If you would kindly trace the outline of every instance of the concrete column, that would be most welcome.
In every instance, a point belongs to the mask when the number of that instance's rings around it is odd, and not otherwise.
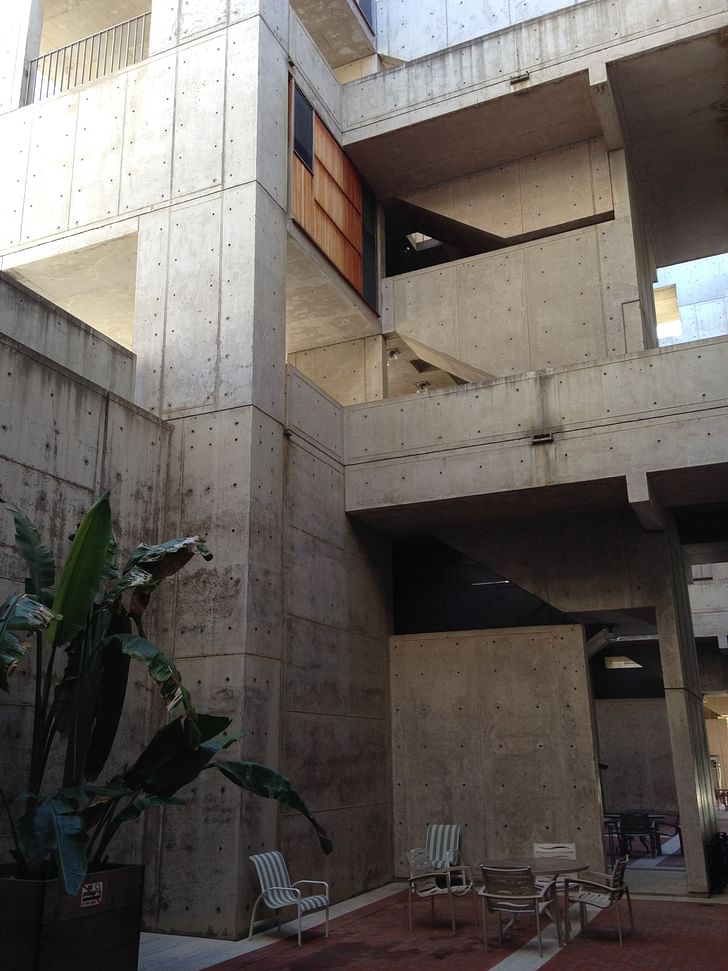
[[[196,111],[208,120],[221,106],[220,87],[207,84],[198,90],[203,103],[188,105],[187,87],[178,76],[171,206],[140,218],[135,328],[138,371],[137,400],[173,425],[166,527],[168,535],[202,534],[215,555],[211,564],[194,564],[178,578],[175,602],[168,598],[159,641],[172,651],[199,710],[223,713],[232,717],[231,733],[244,735],[234,753],[279,766],[280,674],[283,633],[282,548],[285,301],[287,110],[287,60],[283,48],[260,16],[249,17],[215,35],[214,46],[226,60],[224,115],[215,144],[222,162],[220,190],[194,192],[195,144],[189,133]],[[237,937],[247,929],[252,891],[248,854],[277,844],[278,804],[244,796],[215,773],[205,773],[184,812],[164,814],[160,836],[150,833],[148,842],[158,848],[149,882],[156,906],[155,927],[167,931]],[[194,73],[195,44],[179,50],[180,72]]]
[[[656,607],[665,695],[686,866],[688,890],[694,893],[706,893],[709,887],[705,861],[704,844],[718,830],[713,789],[710,774],[708,752],[694,636],[687,584],[679,540],[674,525],[669,523],[665,533],[667,558],[665,590]]]
[[[2,16],[3,23],[0,35],[0,114],[17,109],[23,102],[27,77],[26,69],[28,61],[38,55],[42,22],[42,0],[18,0],[3,7]]]

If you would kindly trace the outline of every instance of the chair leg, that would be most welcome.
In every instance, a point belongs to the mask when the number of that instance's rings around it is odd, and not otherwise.
[[[477,906],[476,895],[474,885],[470,892],[472,900],[473,908],[474,921],[474,925],[477,926]]]
[[[563,940],[560,915],[559,910],[559,906],[557,897],[554,898],[551,905],[552,917],[556,927],[557,933],[557,938],[559,947],[563,947]]]
[[[412,902],[412,892],[410,891],[408,898],[409,927],[410,932],[412,932],[413,928]]]
[[[254,927],[255,923],[255,916],[260,898],[258,898],[255,902],[251,916],[251,919],[249,931],[248,940],[250,940],[253,934]]]
[[[623,941],[621,924],[620,907],[620,902],[618,898],[615,904],[617,922],[619,942],[621,948],[623,945]]]
[[[325,935],[325,939],[328,940],[329,936],[329,907],[327,904],[326,909],[326,914]]]
[[[628,887],[625,887],[625,892],[628,906],[628,910],[630,919],[630,928],[633,933],[634,931],[634,925],[632,908],[630,896]]]
[[[482,915],[483,937],[484,949],[488,952],[487,937],[486,910],[485,899],[481,897],[482,907]]]
[[[301,947],[302,929],[302,923],[301,925],[302,917],[300,904],[299,902],[298,909],[298,946]]]
[[[540,916],[537,904],[535,913],[536,921],[538,943],[539,953],[539,957],[543,957],[543,951],[541,933]]]
[[[580,910],[580,928],[582,932],[585,930],[586,920],[586,906],[583,902],[579,904]]]
[[[455,935],[456,929],[454,910],[453,893],[448,893],[450,912],[451,920],[452,934]]]
[[[498,914],[499,926],[499,942],[501,946],[504,944],[504,939],[502,918],[502,914],[499,910]]]

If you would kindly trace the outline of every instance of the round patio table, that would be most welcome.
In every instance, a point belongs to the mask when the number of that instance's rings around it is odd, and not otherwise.
[[[544,875],[551,875],[555,876],[566,873],[579,873],[589,869],[589,864],[580,860],[569,859],[560,857],[510,857],[512,858],[490,859],[486,860],[481,866],[503,869],[508,869],[529,867],[535,876]]]

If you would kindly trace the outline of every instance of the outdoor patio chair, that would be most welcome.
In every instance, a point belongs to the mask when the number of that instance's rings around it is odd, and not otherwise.
[[[677,836],[679,841],[680,854],[683,854],[683,847],[679,813],[672,816],[666,814],[664,819],[656,821],[654,827],[658,852],[662,852],[662,840],[669,840]]]
[[[492,913],[497,913],[499,920],[499,943],[504,944],[503,914],[511,917],[510,928],[518,915],[531,913],[535,915],[539,952],[539,957],[543,955],[541,928],[541,917],[544,912],[549,911],[556,926],[559,945],[562,941],[560,922],[554,880],[541,887],[537,886],[530,867],[516,868],[498,868],[481,865],[484,884],[477,892],[482,901],[483,946],[488,950],[487,939],[486,908]]]
[[[452,933],[456,932],[453,898],[472,895],[474,922],[477,923],[477,914],[474,893],[474,888],[470,868],[464,865],[436,867],[425,847],[408,851],[407,856],[410,871],[408,900],[409,910],[409,929],[413,931],[413,902],[415,898],[430,899],[433,922],[435,917],[434,899],[438,896],[447,896],[449,904]]]
[[[573,841],[563,843],[534,843],[532,852],[533,858],[543,858],[554,857],[563,859],[576,860],[576,845]],[[557,894],[563,890],[563,880],[560,881],[557,874],[540,875],[536,880],[537,887],[543,886],[555,880]]]
[[[626,895],[630,919],[631,930],[634,931],[634,922],[628,886],[623,880],[628,858],[624,856],[616,862],[610,874],[588,871],[584,877],[566,878],[564,891],[566,911],[565,922],[566,932],[565,936],[567,945],[570,940],[569,906],[573,903],[578,903],[580,910],[580,929],[584,931],[586,923],[586,906],[592,906],[601,909],[615,908],[620,947],[623,943],[619,902]]]
[[[648,812],[637,812],[621,813],[619,820],[619,834],[620,856],[627,856],[631,851],[632,840],[637,836],[645,848],[653,858],[657,854],[657,847],[658,841],[655,829],[654,821],[650,820]]]
[[[248,940],[252,936],[254,927],[256,910],[261,901],[276,914],[278,931],[280,934],[280,910],[290,907],[296,907],[298,922],[298,946],[301,946],[301,923],[303,914],[326,909],[325,938],[329,937],[329,911],[328,882],[300,880],[292,884],[283,855],[278,850],[250,856],[256,871],[261,892],[255,902],[252,913]],[[319,886],[324,888],[324,893],[303,896],[299,886]]]
[[[425,849],[433,863],[435,869],[443,868],[456,865],[460,862],[460,850],[461,828],[460,824],[428,824],[425,837]]]

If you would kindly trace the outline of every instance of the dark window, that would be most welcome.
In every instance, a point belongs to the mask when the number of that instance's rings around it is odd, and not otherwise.
[[[377,309],[378,299],[377,272],[376,235],[377,219],[376,200],[370,189],[362,182],[362,261],[363,295],[366,300],[373,308]]]
[[[311,172],[313,171],[313,123],[314,113],[311,105],[299,89],[295,86],[294,93],[294,152]]]
[[[374,8],[372,0],[357,0],[358,6],[371,27],[374,28]]]

